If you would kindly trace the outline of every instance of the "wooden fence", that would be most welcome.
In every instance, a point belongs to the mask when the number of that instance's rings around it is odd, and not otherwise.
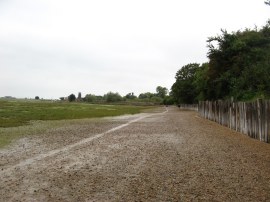
[[[209,101],[199,102],[199,107],[198,109],[200,116],[216,122],[224,126],[226,126],[237,131],[264,142],[270,143],[270,100],[265,100],[259,99],[254,102],[244,102],[222,101],[212,101],[214,102]]]
[[[180,104],[177,106],[181,109],[193,110],[198,111],[198,104]]]

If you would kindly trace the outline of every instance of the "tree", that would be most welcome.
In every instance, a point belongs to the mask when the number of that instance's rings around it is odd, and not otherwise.
[[[197,95],[196,100],[198,101],[202,101],[207,99],[208,92],[208,88],[207,84],[209,81],[208,73],[209,67],[209,63],[204,63],[196,70],[195,75],[193,82],[194,87],[195,85],[195,90]]]
[[[157,104],[162,104],[163,100],[161,97],[154,96],[150,98],[150,102]]]
[[[122,101],[122,98],[120,94],[118,93],[108,92],[108,93],[104,95],[104,100],[106,100],[106,102],[115,102]]]
[[[236,100],[250,100],[258,98],[270,98],[270,84],[269,80],[270,76],[270,19],[266,25],[259,29],[257,27],[254,29],[247,29],[230,33],[225,30],[221,30],[222,34],[214,37],[209,37],[207,41],[209,49],[207,55],[209,59],[209,63],[205,63],[201,65],[194,63],[183,66],[176,74],[176,80],[171,89],[171,96],[179,103],[193,103],[202,100],[210,100],[227,99],[232,97]],[[270,0],[264,2],[268,5],[270,5]]]
[[[86,96],[85,94],[84,100],[88,102],[94,102],[96,100],[96,96],[92,94],[87,94]]]
[[[92,94],[86,94],[86,95],[83,100],[87,102],[92,102],[99,103],[104,101],[104,97],[102,96],[100,96]]]
[[[35,99],[38,100],[40,99],[39,96],[35,96]]]
[[[136,97],[133,92],[132,93],[128,93],[125,97],[127,99],[135,99]]]
[[[149,99],[155,96],[153,93],[147,92],[146,93],[142,93],[139,95],[139,99]]]
[[[157,96],[161,98],[165,98],[165,97],[168,93],[168,89],[165,87],[157,86],[156,90]]]
[[[200,65],[196,63],[192,63],[182,67],[181,69],[177,71],[175,78],[176,80],[171,89],[171,92],[172,96],[177,103],[185,103],[189,104],[197,102],[196,97],[197,99],[198,94],[196,90],[196,85],[195,87],[194,83],[196,76],[196,72],[200,67]]]
[[[209,79],[207,83],[208,92],[207,99],[224,99],[233,97],[237,100],[250,99],[256,97],[258,93],[264,95],[269,91],[268,86],[268,82],[264,75],[269,75],[270,42],[270,26],[269,22],[263,28],[259,30],[256,27],[254,30],[248,29],[231,33],[222,30],[222,35],[215,37],[211,37],[208,39],[209,45],[209,50],[208,54],[209,62],[209,67],[207,75]],[[217,44],[217,46],[211,45],[213,44]]]
[[[68,98],[69,102],[72,102],[76,100],[76,96],[73,94],[69,95]]]
[[[175,101],[172,96],[166,96],[163,100],[163,104],[166,105],[173,105]]]

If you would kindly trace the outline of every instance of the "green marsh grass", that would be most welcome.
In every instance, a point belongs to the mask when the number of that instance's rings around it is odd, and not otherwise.
[[[0,103],[0,127],[11,127],[20,126],[28,124],[33,120],[52,120],[75,119],[90,118],[110,116],[117,116],[125,114],[134,114],[139,113],[148,107],[137,106],[117,105],[101,105],[82,103],[55,102],[43,101],[5,101],[1,100]]]
[[[53,127],[53,121],[39,123],[39,120],[43,121],[52,120],[69,120],[80,119],[95,118],[111,116],[117,116],[127,114],[134,114],[139,113],[143,111],[153,107],[138,106],[116,105],[102,105],[81,103],[58,102],[27,100],[29,101],[19,100],[0,100],[0,148],[4,146],[9,144],[13,140],[25,136],[32,134],[36,134],[40,131],[44,131],[47,128]],[[56,121],[55,124],[57,123],[61,123]]]

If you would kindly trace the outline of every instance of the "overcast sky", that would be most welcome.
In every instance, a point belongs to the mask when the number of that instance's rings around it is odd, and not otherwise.
[[[137,95],[143,92],[155,92],[155,88],[159,85],[169,89],[175,81],[174,77],[177,71],[184,65],[195,62],[200,63],[207,62],[207,38],[221,33],[221,29],[231,31],[265,25],[270,13],[270,7],[265,5],[263,0],[195,0],[191,1],[181,0],[72,0],[0,0],[0,97],[5,96],[25,97],[32,98],[37,95],[43,98],[57,98],[74,93],[82,92],[82,96],[89,93],[98,95],[102,95],[110,91],[119,92],[122,96],[132,91]]]

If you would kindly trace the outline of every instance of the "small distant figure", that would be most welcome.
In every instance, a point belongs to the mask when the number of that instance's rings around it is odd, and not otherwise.
[[[178,104],[178,108],[180,108],[180,104]]]

